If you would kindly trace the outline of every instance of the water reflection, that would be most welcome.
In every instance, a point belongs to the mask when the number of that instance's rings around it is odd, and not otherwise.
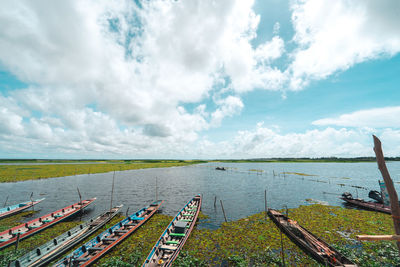
[[[157,177],[158,199],[164,199],[163,212],[170,215],[174,215],[182,208],[184,204],[196,194],[203,193],[203,202],[202,211],[211,218],[205,226],[213,228],[218,226],[224,219],[220,204],[222,198],[228,220],[235,220],[264,210],[264,190],[267,189],[268,207],[281,208],[286,204],[290,208],[309,204],[306,199],[324,201],[332,205],[342,205],[342,201],[337,196],[346,190],[362,198],[368,198],[368,189],[378,189],[378,180],[380,176],[376,163],[237,163],[223,164],[209,163],[200,165],[166,168],[135,170],[116,172],[113,205],[124,204],[124,213],[129,206],[129,211],[133,212],[147,205],[156,198],[156,179]],[[111,189],[113,173],[98,174],[82,175],[0,184],[1,202],[9,195],[8,204],[26,201],[34,191],[34,198],[44,197],[47,199],[34,208],[40,208],[40,216],[79,201],[77,186],[84,199],[98,197],[90,212],[83,215],[83,219],[91,217],[110,207]],[[388,167],[394,181],[396,182],[400,173],[400,162],[389,162]],[[224,171],[214,170],[216,166],[223,166],[228,169]],[[215,196],[217,196],[216,206],[214,207]],[[314,175],[305,177],[303,174]],[[364,188],[356,188],[352,186],[359,186]],[[397,189],[399,184],[395,183]]]

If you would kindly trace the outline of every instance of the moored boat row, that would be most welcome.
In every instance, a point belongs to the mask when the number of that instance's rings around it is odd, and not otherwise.
[[[11,228],[0,233],[0,250],[16,242],[17,239],[21,240],[39,232],[64,220],[72,216],[82,210],[88,206],[96,200],[96,198],[91,198],[93,199],[84,200],[80,202],[73,204],[49,214],[40,217],[30,221]]]
[[[21,257],[12,264],[12,266],[21,267],[23,266],[26,267],[43,266],[67,251],[69,249],[83,240],[95,232],[102,227],[113,218],[114,218],[121,209],[123,205],[119,205],[91,219],[85,223],[77,226],[71,229]]]
[[[53,266],[88,266],[92,264],[135,231],[152,217],[159,209],[163,201],[156,201],[127,217],[98,235],[97,236],[66,256]],[[37,266],[45,266],[72,247],[82,241],[88,236],[94,233],[114,217],[121,210],[122,204],[80,225],[75,227],[26,254],[15,261],[9,264],[9,266],[18,267],[26,266],[30,267]],[[191,199],[171,222],[149,255],[160,255],[158,252],[154,254],[153,251],[160,249],[160,245],[169,246],[171,253],[165,253],[161,262],[158,258],[159,266],[171,266],[172,262],[175,260],[194,227],[201,207],[201,196],[198,195]],[[3,248],[15,242],[17,238],[22,239],[32,235],[72,215],[86,207],[93,202],[95,198],[68,206],[65,208],[10,229],[1,233],[1,244]],[[179,228],[181,224],[185,224],[184,228]],[[146,260],[144,266],[148,265]],[[165,244],[162,242],[166,240]]]
[[[111,227],[66,256],[54,265],[59,267],[74,266],[87,266],[93,263],[119,243],[121,242],[151,218],[164,201],[156,201],[133,214]]]
[[[54,266],[88,266],[92,264],[133,233],[153,216],[162,205],[163,201],[156,201],[132,214],[98,235],[57,262]],[[202,200],[201,195],[196,195],[179,211],[161,235],[143,264],[143,267],[161,267],[171,266],[179,254],[194,228],[201,208]],[[100,228],[121,210],[121,206],[117,206],[93,219],[70,230],[23,256],[9,266],[15,267],[28,266],[44,266]],[[321,239],[288,217],[273,209],[268,209],[268,215],[271,219],[295,244],[320,263],[329,266],[357,266]],[[11,229],[13,233],[20,233],[20,238],[25,234],[33,235],[27,232],[37,229],[56,220],[57,215],[64,215],[58,218],[63,218],[72,212],[71,209],[80,210],[87,206],[96,198],[80,202],[50,214],[54,220],[47,221],[49,214],[25,224]],[[34,223],[37,224],[37,228],[28,227]],[[29,229],[26,233],[20,229]],[[6,231],[0,234],[10,233]]]

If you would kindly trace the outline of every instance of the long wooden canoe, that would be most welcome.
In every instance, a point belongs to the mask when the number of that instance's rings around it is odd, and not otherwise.
[[[82,201],[66,207],[49,214],[40,217],[23,224],[14,227],[0,233],[0,249],[4,248],[16,242],[18,235],[20,240],[24,239],[45,229],[58,223],[59,222],[68,218],[85,208],[93,202],[96,198],[91,199]]]
[[[22,256],[11,265],[13,267],[30,267],[43,266],[67,251],[69,249],[83,240],[95,232],[102,227],[114,217],[121,209],[123,205],[119,205],[91,219],[84,223],[73,228],[50,241]]]
[[[187,203],[171,222],[158,240],[142,266],[171,266],[173,262],[177,257],[179,253],[193,229],[198,217],[202,203],[202,199],[201,195],[197,195]]]
[[[28,201],[17,204],[2,208],[0,208],[0,219],[16,214],[37,204],[44,200],[46,198],[41,198],[43,199],[39,199],[32,201]]]
[[[357,265],[352,262],[328,244],[321,239],[310,232],[306,229],[299,225],[297,222],[290,219],[276,210],[270,209],[268,211],[268,215],[275,224],[297,245],[306,253],[312,257],[320,263],[327,266],[343,266],[348,267]]]
[[[54,265],[55,266],[63,267],[72,266],[87,266],[93,263],[130,235],[151,218],[164,201],[155,201],[155,202],[124,219],[100,234],[65,257]]]
[[[390,206],[386,206],[382,203],[375,202],[371,201],[367,201],[360,199],[356,198],[353,198],[351,194],[346,192],[347,193],[342,194],[342,195],[341,199],[345,201],[350,204],[366,209],[370,210],[377,211],[389,214],[392,214]]]

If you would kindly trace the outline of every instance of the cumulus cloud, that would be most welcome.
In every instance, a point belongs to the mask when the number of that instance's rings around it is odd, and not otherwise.
[[[224,117],[230,117],[240,112],[244,106],[240,98],[233,96],[228,96],[228,97],[224,99],[218,100],[216,102],[219,106],[219,108],[212,113],[211,116],[211,125],[215,126],[219,126],[221,122]]]
[[[290,85],[292,89],[300,89],[307,85],[309,81],[323,79],[338,71],[343,71],[358,63],[384,56],[392,56],[400,51],[400,28],[394,25],[400,25],[398,13],[400,9],[400,2],[395,0],[384,0],[379,2],[372,0],[365,1],[347,0],[332,1],[326,0],[299,0],[292,3],[292,20],[295,31],[294,42],[299,46],[292,54],[292,61],[288,69],[290,73]]]
[[[356,63],[386,55],[393,55],[399,51],[399,38],[398,19],[391,2],[386,0],[379,5],[374,2],[339,1],[332,3],[313,1],[296,1],[292,6],[295,34],[293,41],[299,47],[292,52],[279,35],[279,23],[275,24],[272,39],[254,46],[260,17],[253,9],[254,1],[239,0],[167,1],[109,1],[104,0],[60,1],[41,0],[37,1],[22,0],[18,1],[3,1],[0,5],[0,68],[9,72],[29,86],[0,95],[0,149],[5,153],[36,151],[37,155],[44,154],[111,155],[142,156],[161,156],[194,155],[203,151],[214,153],[206,148],[220,145],[201,139],[201,132],[219,126],[224,118],[239,114],[245,106],[240,95],[255,89],[274,90],[301,89],[310,79],[323,79],[338,70],[347,69]],[[244,131],[239,133],[229,153],[236,154],[241,149],[250,155],[259,154],[257,147],[269,138],[285,142],[290,137],[280,135],[273,129],[258,127],[256,133]],[[297,155],[306,154],[311,150],[294,145],[286,148]],[[289,54],[289,69],[281,69],[275,62]],[[305,134],[291,134],[299,143],[306,140]],[[215,108],[206,105],[208,99],[214,99]],[[204,145],[193,153],[193,147],[203,141]],[[332,124],[322,120],[314,124]]]
[[[400,128],[400,106],[396,106],[394,107],[390,107],[378,108],[363,110],[356,111],[352,113],[340,115],[339,117],[335,118],[325,118],[314,121],[312,124],[322,126],[330,125],[350,127],[356,127],[389,128]]]
[[[329,127],[321,130],[316,129],[299,132],[280,133],[277,129],[259,123],[255,129],[251,130],[240,131],[230,140],[216,143],[209,140],[203,140],[198,144],[199,154],[206,158],[213,156],[216,158],[260,158],[283,157],[345,157],[374,156],[372,138],[372,134],[379,136],[383,144],[383,148],[386,156],[398,156],[398,152],[400,147],[398,140],[400,134],[398,130],[388,128],[383,130],[334,128]]]
[[[102,149],[116,151],[117,142],[105,141],[105,138],[121,141],[132,138],[148,142],[147,138],[168,138],[170,142],[185,139],[192,141],[198,139],[198,132],[220,124],[223,118],[240,113],[243,104],[239,96],[230,96],[216,102],[216,110],[207,112],[203,101],[220,90],[234,92],[248,91],[254,88],[277,89],[285,79],[281,71],[270,66],[271,62],[280,57],[284,51],[284,41],[278,36],[256,47],[252,46],[260,18],[253,10],[254,1],[142,1],[139,6],[135,1],[80,1],[58,2],[42,0],[34,3],[22,0],[17,2],[3,2],[0,14],[0,65],[29,86],[9,93],[8,105],[3,106],[0,113],[3,122],[0,131],[4,134],[17,134],[29,139],[45,140],[57,147],[59,140],[70,140],[69,146],[89,151],[91,147],[97,151]],[[183,107],[187,104],[198,103],[200,107],[191,113]],[[80,137],[85,142],[73,143]]]

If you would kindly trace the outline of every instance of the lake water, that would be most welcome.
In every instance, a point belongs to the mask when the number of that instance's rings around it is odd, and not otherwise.
[[[264,210],[264,190],[267,189],[267,197],[268,207],[281,208],[286,205],[290,208],[311,204],[305,199],[311,199],[324,202],[330,205],[339,206],[344,203],[338,198],[340,194],[347,191],[361,198],[367,198],[369,190],[378,190],[378,179],[382,179],[376,163],[225,163],[221,164],[211,163],[181,167],[135,170],[116,172],[113,204],[124,204],[124,213],[129,206],[129,213],[136,211],[152,202],[156,197],[156,182],[159,199],[165,200],[163,207],[163,213],[174,216],[194,194],[203,194],[203,201],[202,212],[210,217],[209,222],[202,227],[217,228],[224,219],[220,204],[222,199],[228,221],[245,217]],[[28,200],[32,191],[35,199],[45,197],[46,199],[35,208],[40,210],[39,214],[43,215],[79,201],[77,187],[79,187],[83,199],[98,197],[91,209],[84,215],[83,219],[91,218],[110,207],[111,191],[113,173],[80,175],[47,179],[0,184],[0,204],[4,203],[5,199],[9,196],[8,205]],[[387,162],[388,169],[398,191],[400,188],[400,162]],[[224,166],[228,171],[215,170],[216,166]],[[214,208],[215,195],[218,202]]]

